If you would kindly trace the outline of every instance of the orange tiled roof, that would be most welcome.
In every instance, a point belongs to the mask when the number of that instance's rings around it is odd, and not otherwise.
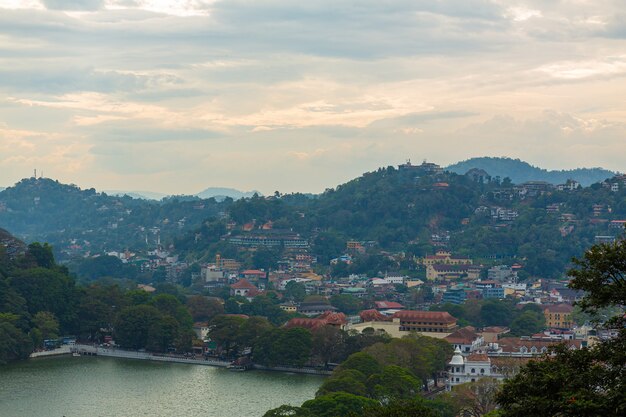
[[[456,323],[457,319],[455,318],[447,312],[427,311],[418,311],[407,310],[396,312],[393,316],[394,318],[398,318],[401,320],[427,320],[439,322],[450,323]]]
[[[257,289],[255,286],[245,279],[242,279],[231,285],[232,290],[233,289],[247,289],[251,290],[253,289]]]

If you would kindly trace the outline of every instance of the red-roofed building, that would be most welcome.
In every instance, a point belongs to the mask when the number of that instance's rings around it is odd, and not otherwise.
[[[301,327],[314,331],[325,326],[330,326],[342,328],[348,323],[345,314],[328,311],[316,318],[294,318],[289,320],[285,325],[286,328]]]
[[[392,309],[397,310],[401,310],[405,308],[402,304],[396,302],[382,301],[375,301],[374,303],[377,310],[387,310]]]
[[[241,279],[235,283],[230,286],[230,292],[231,296],[240,296],[248,298],[252,298],[260,294],[260,292],[257,287],[252,284],[246,279]]]
[[[434,332],[439,333],[449,333],[455,330],[457,326],[457,319],[455,318],[447,312],[423,311],[416,311],[407,310],[403,311],[399,311],[392,316],[400,320],[400,331]]]
[[[373,322],[392,321],[392,318],[384,315],[375,309],[368,309],[370,310],[365,310],[361,311],[359,315],[361,319],[362,322]]]
[[[457,330],[445,337],[445,340],[452,344],[454,349],[459,348],[462,353],[468,353],[476,351],[483,345],[484,341],[482,335],[478,334],[473,326],[467,326]]]
[[[320,328],[326,325],[325,321],[320,319],[312,318],[291,318],[285,325],[286,328],[302,327],[311,330],[315,330]]]
[[[257,281],[257,280],[265,278],[266,274],[264,271],[258,270],[245,270],[241,273],[245,279],[250,280]]]
[[[557,341],[524,339],[516,337],[506,337],[498,340],[498,342],[490,344],[486,352],[491,356],[523,356],[527,357],[538,356],[546,353],[549,347],[563,342],[569,349],[580,349],[587,346],[587,342],[579,339],[569,340],[561,340]]]

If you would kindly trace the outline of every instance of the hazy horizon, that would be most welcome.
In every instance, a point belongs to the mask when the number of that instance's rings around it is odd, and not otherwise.
[[[167,192],[151,189],[112,189],[100,188],[87,184],[80,184],[71,181],[66,183],[76,185],[83,189],[94,188],[99,192],[104,192],[108,194],[120,194],[124,193],[137,194],[145,194],[142,196],[151,199],[158,199],[170,196],[183,195],[194,196],[202,193],[208,190],[231,190],[245,194],[257,192],[263,195],[270,195],[277,191],[284,193],[298,192],[308,194],[321,194],[326,188],[334,188],[339,185],[358,177],[367,172],[374,171],[379,168],[383,168],[387,166],[396,166],[409,160],[415,165],[419,165],[422,161],[411,160],[408,158],[395,164],[389,164],[371,168],[352,177],[344,181],[330,184],[319,190],[314,191],[291,190],[287,191],[278,189],[273,189],[261,190],[261,187],[249,189],[241,189],[234,187],[223,186],[219,184],[208,185],[199,190],[186,193],[178,191]],[[521,160],[521,162],[528,163],[535,168],[544,169],[549,172],[564,170],[566,171],[578,169],[607,169],[603,167],[571,167],[553,170]],[[35,172],[31,176],[26,176],[15,181],[15,183],[7,185],[0,184],[0,190],[14,185],[23,179],[32,178]],[[446,168],[454,164],[481,157],[472,157],[446,165],[441,166]],[[62,181],[56,178],[51,178],[46,175],[43,178]],[[41,172],[37,172],[37,178],[41,178]],[[618,174],[622,171],[614,171]],[[436,163],[438,161],[427,161]]]
[[[36,170],[60,181],[100,190],[141,190],[171,194],[193,194],[213,185],[241,190],[321,192],[378,167],[426,159],[445,166],[475,156],[509,156],[549,170],[597,167],[623,172],[626,149],[626,32],[624,4],[618,0],[590,1],[579,0],[545,1],[466,0],[439,2],[400,0],[390,3],[371,0],[298,2],[289,1],[201,0],[0,0],[0,186],[10,186]]]

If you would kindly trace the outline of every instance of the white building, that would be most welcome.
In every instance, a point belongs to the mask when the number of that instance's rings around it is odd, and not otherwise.
[[[446,381],[446,388],[449,392],[454,386],[475,381],[482,377],[490,377],[499,379],[503,379],[503,375],[492,373],[491,361],[487,354],[481,353],[474,353],[465,357],[461,354],[461,350],[457,347],[454,355],[448,365],[448,377]]]

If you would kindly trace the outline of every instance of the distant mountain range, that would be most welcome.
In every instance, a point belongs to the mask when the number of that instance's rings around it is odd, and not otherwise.
[[[255,194],[262,195],[259,191],[254,191],[244,192],[233,188],[215,187],[211,187],[191,196],[192,197],[197,197],[201,199],[215,198],[218,201],[222,201],[226,198],[229,197],[235,200],[242,198],[247,198],[251,197]],[[109,195],[116,196],[122,196],[126,195],[135,199],[154,200],[161,200],[167,197],[171,197],[171,195],[157,192],[143,191],[104,190],[104,192]]]
[[[210,198],[212,197],[219,201],[227,197],[233,198],[235,200],[242,198],[247,198],[252,197],[256,192],[259,196],[263,195],[260,192],[256,191],[243,192],[232,188],[214,187],[210,187],[199,193],[194,195],[198,197],[204,199]]]
[[[518,184],[528,181],[545,181],[554,184],[558,184],[565,183],[569,178],[577,181],[584,186],[588,186],[614,176],[617,173],[601,168],[579,168],[568,170],[548,170],[533,166],[526,162],[516,159],[501,157],[476,157],[450,165],[445,169],[458,174],[463,174],[472,169],[481,169],[485,171],[492,177],[498,176],[503,179],[508,176],[513,182]]]
[[[111,190],[102,191],[108,195],[121,197],[125,195],[136,199],[153,200],[160,200],[168,196],[167,194],[157,192],[143,191],[133,191]]]

